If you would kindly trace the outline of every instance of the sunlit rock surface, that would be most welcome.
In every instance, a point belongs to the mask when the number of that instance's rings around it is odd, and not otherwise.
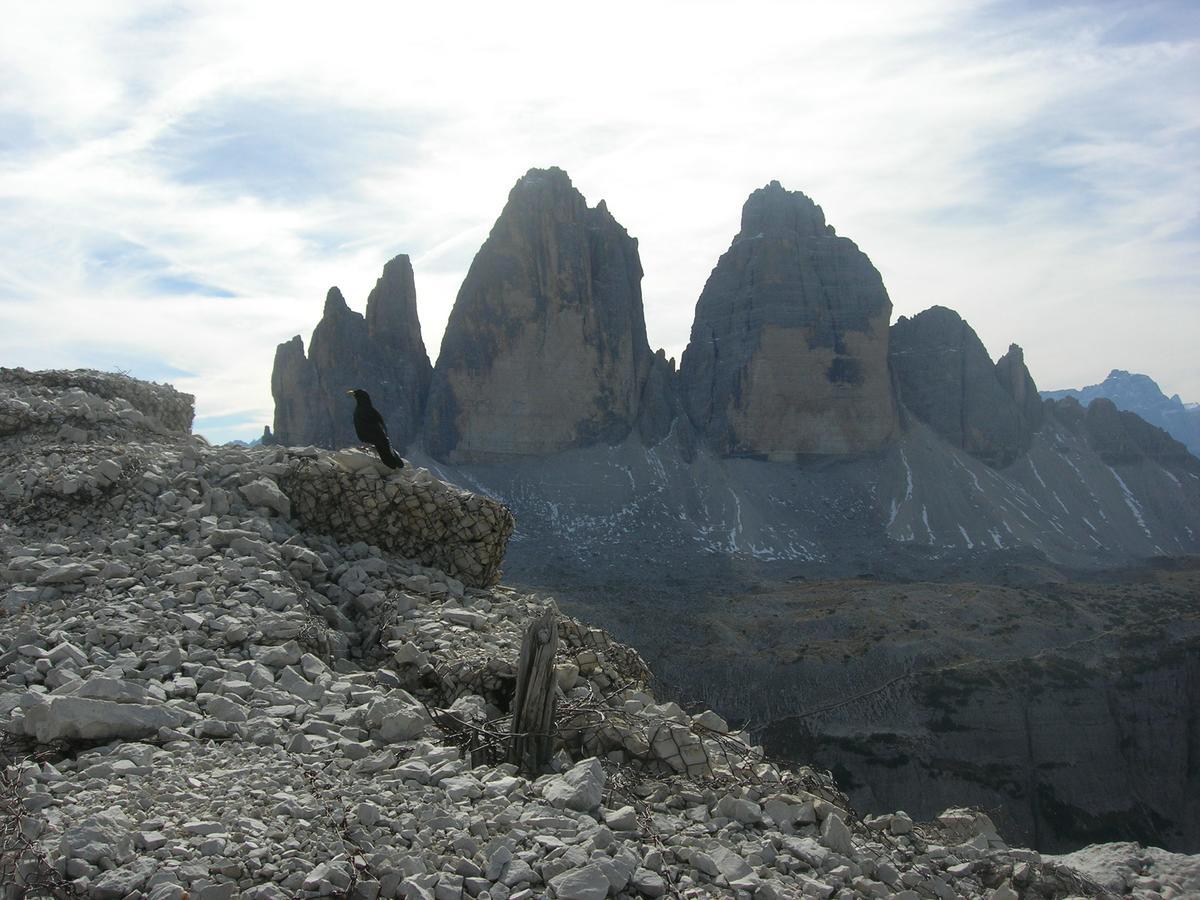
[[[819,206],[802,193],[787,191],[776,181],[750,195],[743,208],[740,232],[714,269],[698,301],[690,341],[680,364],[683,395],[693,422],[709,445],[720,455],[753,456],[776,460],[794,459],[800,454],[853,454],[877,451],[896,434],[897,418],[888,366],[888,325],[892,306],[877,270],[851,240],[836,235]]]
[[[642,272],[636,243],[602,203],[591,209],[562,169],[531,170],[513,188],[505,207],[468,271],[447,325],[427,407],[424,440],[431,454],[442,461],[476,461],[547,454],[596,443],[620,443],[637,423],[652,359],[646,336],[640,284]]]

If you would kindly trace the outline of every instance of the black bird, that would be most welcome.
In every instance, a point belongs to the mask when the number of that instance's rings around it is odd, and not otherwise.
[[[383,416],[373,407],[370,397],[365,390],[353,389],[346,392],[355,397],[356,403],[353,420],[357,437],[362,441],[375,447],[382,461],[391,468],[403,468],[404,462],[392,449]]]

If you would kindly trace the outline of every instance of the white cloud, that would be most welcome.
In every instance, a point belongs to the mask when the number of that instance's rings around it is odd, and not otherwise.
[[[191,9],[149,5],[116,14],[93,5],[23,4],[7,12],[0,51],[0,361],[31,366],[94,364],[103,355],[196,373],[179,385],[198,394],[200,415],[223,418],[213,434],[249,436],[271,417],[269,375],[275,344],[315,326],[327,286],[337,283],[360,310],[385,260],[400,251],[412,254],[426,345],[434,355],[461,277],[517,178],[532,165],[562,165],[593,204],[602,198],[640,243],[649,338],[679,356],[703,281],[735,232],[745,195],[773,178],[811,195],[881,269],[899,315],[940,303],[959,309],[996,355],[1017,340],[1044,388],[1098,381],[1112,366],[1145,371],[1188,399],[1200,399],[1200,374],[1191,363],[1200,317],[1196,302],[1200,31],[1186,5],[896,4],[674,3],[573,6],[549,3],[402,5],[203,4]],[[180,296],[188,282],[234,297]]]

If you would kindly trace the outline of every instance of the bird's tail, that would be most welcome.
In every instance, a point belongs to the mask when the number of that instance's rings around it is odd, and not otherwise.
[[[402,458],[397,454],[394,451],[388,443],[377,445],[377,450],[382,461],[390,467],[396,469],[403,468],[404,462]]]

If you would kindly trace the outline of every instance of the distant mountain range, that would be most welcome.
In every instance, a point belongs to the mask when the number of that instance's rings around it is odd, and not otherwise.
[[[1056,562],[1084,565],[1200,551],[1200,462],[1166,432],[1108,401],[1042,400],[1018,346],[994,363],[971,326],[953,311],[938,306],[889,326],[891,303],[878,271],[855,243],[837,234],[812,199],[773,182],[751,194],[742,211],[741,228],[715,266],[697,304],[691,339],[678,366],[647,344],[638,245],[602,202],[590,208],[562,169],[534,170],[521,178],[470,268],[449,319],[436,366],[430,364],[420,332],[411,265],[405,255],[389,261],[362,314],[353,311],[334,287],[306,351],[300,335],[278,346],[272,378],[275,442],[333,447],[356,443],[347,388],[366,387],[389,423],[394,443],[439,475],[504,499],[517,513],[520,535],[509,564],[515,573],[644,569],[653,578],[666,566],[690,573],[721,570],[738,559],[836,573],[920,570],[958,557],[1027,551]]]
[[[1119,409],[1135,413],[1150,423],[1163,429],[1187,447],[1193,455],[1200,456],[1200,403],[1184,403],[1178,394],[1168,397],[1151,377],[1114,368],[1103,382],[1081,388],[1040,392],[1043,398],[1055,400],[1072,397],[1086,407],[1097,398],[1105,398],[1112,401]]]

